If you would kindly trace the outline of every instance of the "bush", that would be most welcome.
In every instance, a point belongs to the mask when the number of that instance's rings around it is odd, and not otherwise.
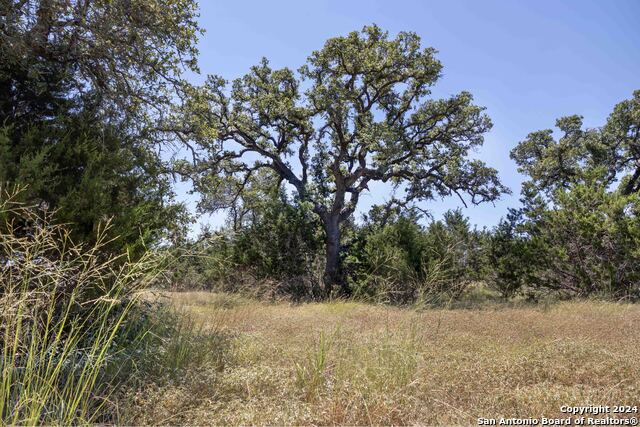
[[[346,261],[350,284],[354,292],[354,296],[378,302],[397,304],[406,304],[420,302],[434,302],[455,299],[462,293],[470,282],[480,278],[482,266],[482,233],[470,229],[468,222],[459,211],[445,213],[443,221],[433,221],[426,228],[420,225],[418,216],[407,214],[387,218],[383,224],[369,223],[359,229]]]
[[[178,251],[179,262],[175,266],[169,284],[173,290],[202,289],[244,293],[265,298],[315,299],[321,294],[320,281],[319,251],[322,246],[321,233],[316,218],[303,206],[289,203],[281,193],[280,196],[263,202],[259,208],[252,211],[251,219],[234,229],[229,227],[217,232],[204,231],[197,241]]]
[[[321,246],[320,227],[315,216],[301,205],[292,205],[285,200],[276,199],[265,206],[260,215],[247,226],[237,231],[233,239],[233,244],[231,248],[232,258],[237,266],[250,267],[259,278],[269,278],[279,280],[287,278],[306,275],[310,270],[313,263]]]
[[[361,249],[351,251],[346,261],[347,269],[351,271],[349,278],[354,297],[386,303],[408,303],[414,301],[417,297],[418,287],[423,271],[426,249],[424,237],[424,232],[419,224],[412,218],[400,218],[392,223],[370,230],[364,229],[360,231]]]
[[[517,227],[515,213],[513,213],[505,220],[501,220],[488,239],[487,250],[487,266],[488,270],[487,279],[489,286],[496,290],[506,299],[515,296],[526,284],[530,283],[530,274],[537,260],[532,255],[532,243],[518,232]]]
[[[567,190],[559,190],[555,195],[556,207],[543,212],[537,221],[531,221],[531,243],[536,249],[536,270],[531,280],[535,286],[561,291],[566,294],[582,296],[599,295],[617,298],[636,298],[640,296],[640,194],[623,195],[617,192],[607,192],[605,187],[579,184]]]

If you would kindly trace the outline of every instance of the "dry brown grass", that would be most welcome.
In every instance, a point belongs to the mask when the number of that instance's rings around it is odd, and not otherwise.
[[[192,292],[167,294],[171,301],[203,324],[233,334],[232,363],[222,371],[204,368],[186,374],[178,381],[140,392],[135,402],[137,424],[300,424],[340,425],[476,424],[478,417],[521,417],[562,416],[560,405],[607,405],[640,403],[640,306],[597,302],[571,302],[542,307],[509,307],[467,310],[436,309],[419,311],[346,302],[296,305],[262,303],[228,295]]]

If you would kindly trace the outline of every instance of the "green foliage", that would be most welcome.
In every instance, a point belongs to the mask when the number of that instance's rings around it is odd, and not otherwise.
[[[629,194],[640,190],[639,182],[640,176],[640,131],[640,90],[634,92],[633,97],[618,104],[602,128],[582,130],[582,116],[569,116],[558,119],[555,124],[562,133],[561,137],[555,140],[551,129],[531,133],[511,151],[511,156],[519,166],[519,171],[528,175],[530,179],[524,186],[543,192],[551,198],[555,190],[566,188],[573,184],[593,184],[608,186],[619,182],[621,194]]]
[[[580,117],[572,116],[557,120],[563,135],[556,141],[551,131],[534,132],[513,150],[512,156],[531,179],[523,184],[523,208],[513,211],[492,232],[471,230],[467,221],[459,211],[447,213],[442,220],[421,226],[418,216],[405,209],[403,201],[394,199],[388,206],[374,208],[361,226],[346,218],[340,222],[340,252],[346,282],[354,296],[375,301],[404,304],[457,298],[472,281],[484,281],[506,299],[521,295],[536,299],[549,292],[566,296],[597,295],[618,298],[635,298],[639,296],[638,283],[638,192],[633,191],[637,111],[637,92],[633,98],[618,105],[602,129],[583,130]],[[289,200],[282,195],[276,205],[262,203],[265,188],[257,184],[271,181],[252,179],[243,187],[235,187],[237,211],[244,212],[243,220],[234,222],[235,234],[227,234],[224,253],[236,266],[256,266],[255,277],[273,279],[272,287],[276,288],[300,272],[294,267],[303,265],[309,270],[308,258],[297,258],[299,253],[318,254],[317,234],[319,224],[298,225],[296,216],[314,209],[313,204]],[[292,289],[285,286],[278,289],[286,295]]]
[[[617,105],[603,128],[582,130],[581,117],[573,116],[559,119],[556,123],[564,135],[556,141],[549,130],[532,133],[511,152],[523,173],[529,174],[530,180],[523,184],[524,220],[521,225],[525,240],[499,235],[505,231],[497,230],[494,248],[497,252],[494,260],[499,286],[505,286],[508,281],[514,288],[524,279],[534,287],[552,289],[573,295],[590,295],[597,294],[615,297],[638,297],[638,229],[640,222],[638,215],[638,181],[640,174],[638,151],[640,144],[640,91],[635,91],[632,99],[624,101]],[[508,268],[518,272],[518,277],[509,277]],[[520,262],[528,267],[517,266]]]
[[[24,135],[17,135],[11,127],[0,128],[0,182],[23,187],[20,197],[23,201],[56,211],[56,217],[59,221],[72,224],[71,231],[74,240],[89,242],[101,223],[112,219],[108,235],[114,239],[102,248],[117,253],[127,249],[133,257],[141,257],[146,245],[157,243],[163,238],[179,239],[186,231],[187,217],[183,206],[172,202],[172,192],[168,180],[157,174],[158,160],[152,153],[128,143],[126,136],[120,135],[115,130],[105,129],[95,117],[80,114],[72,117],[59,117],[56,124],[49,123],[33,127]]]
[[[180,74],[185,67],[195,70],[196,38],[198,32],[195,3],[189,0],[157,2],[153,0],[119,1],[43,1],[4,1],[0,6],[0,162],[0,183],[27,187],[21,194],[25,202],[57,210],[59,220],[72,223],[73,238],[81,242],[95,234],[99,223],[113,217],[110,237],[118,236],[118,240],[103,247],[116,253],[127,248],[132,256],[141,256],[146,245],[157,243],[164,238],[178,239],[184,231],[185,209],[173,202],[168,180],[162,174],[164,167],[153,145],[163,140],[158,131],[157,118],[167,107],[180,82]]]
[[[356,240],[348,252],[346,263],[355,296],[380,302],[405,304],[419,302],[435,302],[444,298],[457,298],[471,281],[481,278],[483,262],[481,248],[483,233],[469,229],[468,222],[459,211],[445,213],[444,220],[431,222],[426,228],[420,225],[418,216],[409,214],[388,218],[381,224],[370,222],[358,230]],[[374,211],[372,216],[374,220],[381,217]]]
[[[348,254],[345,264],[355,297],[362,297],[379,301],[396,302],[405,303],[416,298],[416,285],[423,271],[423,257],[425,250],[422,227],[416,223],[414,218],[399,218],[394,222],[381,227],[359,232],[360,242]]]
[[[171,287],[182,289],[210,289],[247,292],[253,294],[267,293],[297,298],[315,297],[319,291],[320,283],[314,272],[322,243],[320,227],[316,217],[302,204],[297,204],[280,191],[276,194],[263,194],[264,198],[250,201],[246,196],[233,212],[227,228],[217,232],[204,231],[200,238],[184,252],[172,275]],[[236,214],[239,210],[243,210],[242,219]]]
[[[157,116],[168,104],[185,68],[197,72],[196,56],[198,52],[195,46],[200,32],[197,22],[197,4],[191,0],[81,0],[55,1],[45,0],[29,1],[7,0],[0,4],[0,105],[1,124],[9,115],[26,128],[46,117],[52,118],[72,105],[78,108],[93,104],[110,123],[126,124],[134,134],[143,137],[139,131],[151,125]]]
[[[312,266],[321,245],[320,228],[317,219],[301,205],[296,206],[289,203],[284,194],[266,204],[249,225],[236,232],[232,253],[235,264],[253,268],[257,277],[280,279],[295,276],[302,276],[308,273]]]
[[[623,195],[616,192],[608,192],[601,186],[576,185],[568,190],[558,191],[555,197],[557,208],[545,212],[536,226],[538,231],[532,239],[535,245],[544,249],[544,255],[534,282],[547,287],[579,295],[599,294],[617,297],[640,297],[639,245],[640,239],[639,199],[637,194]]]
[[[549,129],[531,133],[511,151],[511,156],[519,166],[519,171],[528,175],[531,179],[523,185],[543,194],[550,195],[557,189],[566,188],[574,183],[582,183],[588,180],[606,183],[612,179],[611,171],[606,167],[607,155],[607,147],[603,146],[601,132],[596,129],[582,130],[582,116],[571,116],[557,119],[556,125],[563,135],[556,141],[553,137],[553,131]]]
[[[530,284],[530,275],[535,263],[535,256],[531,253],[533,244],[518,230],[517,213],[512,211],[508,216],[506,220],[502,220],[489,236],[486,251],[487,256],[486,265],[488,270],[487,279],[489,285],[498,291],[506,299],[511,298],[523,289],[525,285]]]

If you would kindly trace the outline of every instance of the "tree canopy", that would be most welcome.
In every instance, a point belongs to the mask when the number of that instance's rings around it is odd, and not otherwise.
[[[632,98],[617,104],[602,128],[583,129],[583,121],[581,116],[574,115],[561,118],[555,122],[562,135],[556,140],[551,129],[532,132],[512,150],[511,156],[519,166],[519,171],[528,175],[531,179],[524,185],[532,190],[550,193],[561,188],[568,188],[573,184],[589,182],[607,186],[617,181],[620,183],[619,190],[624,194],[640,192],[640,91],[635,91]]]
[[[114,217],[114,233],[120,236],[120,245],[155,241],[167,230],[177,231],[177,223],[184,219],[184,211],[173,202],[170,182],[163,174],[162,159],[157,148],[163,137],[157,130],[158,121],[166,112],[182,83],[182,73],[186,70],[196,71],[197,9],[193,0],[158,1],[154,0],[46,0],[34,1],[13,0],[0,2],[0,159],[0,182],[28,187],[20,194],[27,202],[41,204],[59,211],[58,219],[72,223],[75,236],[81,240],[92,234],[94,228],[109,217]]]
[[[3,96],[0,102],[0,110],[5,115],[12,114],[26,124],[29,113],[54,116],[59,106],[71,104],[77,106],[89,101],[99,104],[100,111],[112,121],[127,121],[128,125],[140,128],[153,112],[158,112],[170,102],[174,86],[179,83],[184,70],[197,70],[195,42],[200,31],[197,25],[197,4],[191,0],[41,0],[37,1],[11,0],[2,2],[0,20],[0,55],[3,60],[0,69],[0,86]]]

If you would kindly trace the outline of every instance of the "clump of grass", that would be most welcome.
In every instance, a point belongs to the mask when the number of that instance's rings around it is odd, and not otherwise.
[[[118,357],[117,338],[137,303],[137,292],[154,281],[158,272],[159,260],[151,253],[134,262],[124,257],[104,255],[103,247],[107,244],[105,228],[99,231],[95,243],[88,247],[72,242],[67,228],[53,223],[49,214],[39,212],[17,202],[17,191],[9,193],[0,189],[0,323],[0,424],[21,425],[62,424],[86,424],[99,421],[106,411],[113,385],[105,382],[105,368]]]
[[[296,373],[296,383],[304,392],[306,400],[314,400],[324,388],[326,381],[325,372],[328,366],[328,360],[332,342],[332,337],[328,337],[324,331],[321,330],[316,348],[310,353],[302,363],[295,363]]]
[[[158,359],[158,365],[161,369],[160,376],[178,376],[186,369],[197,369],[204,366],[218,370],[223,370],[225,366],[230,361],[231,354],[229,341],[231,337],[222,331],[205,327],[202,323],[198,324],[191,316],[183,313],[175,313],[170,332],[165,334],[164,342],[161,348],[161,353]]]

